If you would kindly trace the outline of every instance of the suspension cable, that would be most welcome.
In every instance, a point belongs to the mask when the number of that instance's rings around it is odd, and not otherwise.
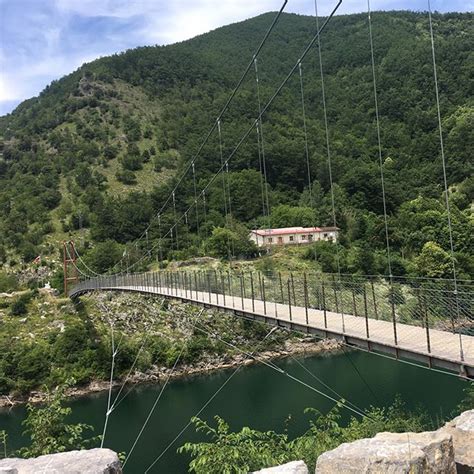
[[[260,180],[261,190],[262,210],[262,214],[265,218],[265,193],[264,191],[263,172],[261,156],[260,133],[259,129],[259,125],[257,122],[256,126],[257,144],[258,157],[259,167]]]
[[[173,212],[175,224],[175,234],[176,246],[176,250],[179,250],[179,245],[178,234],[177,223],[176,204],[175,197],[175,193],[173,190],[172,196]]]
[[[302,65],[300,61],[299,66],[299,77],[301,98],[302,116],[303,131],[305,144],[305,152],[307,171],[308,183],[308,187],[311,207],[315,208],[314,204],[312,197],[312,184],[311,173],[309,152],[308,139],[306,120],[305,100],[304,91],[303,78]]]
[[[223,151],[222,136],[221,125],[221,121],[222,120],[218,119],[217,130],[218,128],[218,134],[219,148],[220,158],[221,168],[224,164]],[[228,214],[227,205],[227,198],[226,181],[226,177],[224,173],[222,173],[223,198],[224,204],[224,205],[225,218],[227,222],[227,212]]]
[[[244,355],[251,358],[276,371],[282,374],[287,376],[297,382],[302,384],[307,387],[324,397],[336,403],[340,403],[347,409],[362,417],[369,418],[364,412],[346,405],[346,404],[339,399],[336,399],[331,396],[308,384],[284,370],[271,361],[267,361],[263,359],[260,359],[255,356],[255,351],[252,353],[250,353],[241,349],[236,345],[224,340],[216,334],[211,333],[195,325],[195,328],[217,339],[224,344],[237,350]]]
[[[323,110],[325,133],[327,156],[327,161],[330,184],[330,192],[332,211],[333,226],[337,229],[337,223],[335,207],[335,199],[332,166],[330,142],[328,120],[326,97],[324,75],[321,47],[321,39],[319,34],[317,38],[318,53],[320,74]],[[336,260],[338,279],[340,283],[341,270],[340,259],[340,248],[339,238],[336,236]],[[319,26],[318,5],[317,0],[315,0],[314,6],[315,6],[316,27],[319,31]],[[341,319],[343,332],[345,332],[345,321],[343,308],[342,304]],[[336,305],[338,305],[336,300]]]
[[[225,224],[227,228],[229,225],[228,213],[227,198],[227,194],[226,173],[222,172],[222,186],[224,206],[225,220]],[[221,121],[219,118],[218,121],[217,127],[218,133],[218,137],[220,158],[221,168],[224,167],[223,146],[222,138]],[[231,259],[231,255],[232,255],[231,251],[230,238],[228,234],[227,239],[227,250],[229,262]],[[229,193],[229,202],[230,200],[230,191]]]
[[[237,93],[241,87],[248,73],[254,64],[254,59],[258,57],[268,38],[278,22],[289,0],[284,0],[279,10],[276,14],[253,55],[233,89],[227,100],[218,115],[218,120],[220,120],[226,112]],[[162,214],[170,202],[172,196],[172,192],[176,192],[178,188],[183,181],[188,172],[199,156],[216,128],[217,122],[213,121],[212,125],[198,149],[186,166],[178,179],[171,192],[160,209],[157,214]],[[144,236],[143,232],[137,240],[141,240]],[[147,228],[148,230],[152,224],[150,223]]]
[[[158,462],[171,447],[181,436],[187,429],[192,423],[192,418],[198,417],[224,388],[242,367],[242,364],[235,368],[235,369],[218,388],[208,399],[195,414],[191,419],[180,431],[174,438],[165,448],[154,460],[148,467],[145,471],[145,474]],[[256,347],[253,352],[257,351],[263,343],[277,328],[273,327],[265,336]]]
[[[200,233],[199,214],[197,199],[197,188],[196,181],[195,168],[195,164],[193,161],[192,166],[193,187],[194,195],[195,212],[196,216],[196,224],[197,234],[199,237]]]
[[[384,176],[381,138],[379,109],[378,104],[378,98],[376,74],[374,49],[372,28],[370,0],[367,0],[368,21],[370,45],[371,63],[373,84],[374,104],[375,108],[376,128],[377,135],[378,153],[380,173],[384,219],[385,234],[388,271],[390,278],[391,283],[392,281],[392,272],[391,251],[390,247],[388,223],[386,198],[385,183]]]
[[[446,162],[441,115],[437,69],[434,36],[432,20],[431,2],[428,0],[428,10],[432,57],[436,104],[441,157],[442,161],[443,179],[444,184],[445,200],[449,233],[450,251],[453,279],[455,300],[456,304],[457,320],[459,320],[460,312],[457,287],[457,274],[452,227],[448,184],[447,179]],[[461,331],[459,329],[460,356],[461,360],[464,360],[464,355],[462,337]]]
[[[260,85],[258,72],[257,57],[254,57],[254,64],[256,84],[257,99],[258,107],[258,124],[260,127],[260,144],[261,150],[262,166],[264,182],[265,200],[267,214],[269,217],[270,213],[268,191],[268,186],[267,173],[265,152],[264,135],[263,130],[262,115],[262,111],[260,93]]]
[[[234,156],[248,137],[261,118],[267,111],[276,98],[280,93],[283,88],[288,82],[298,67],[298,65],[306,56],[322,32],[335,14],[343,0],[339,0],[338,2],[331,12],[326,18],[324,22],[313,37],[306,46],[300,57],[287,74],[280,84],[275,90],[273,94],[262,109],[260,114],[252,123],[245,133],[241,137],[236,145],[225,161],[224,164],[229,162]],[[218,177],[219,173],[223,172],[224,168],[221,166],[201,191],[200,196],[202,196],[205,204],[205,195],[206,191]],[[172,225],[165,236],[172,232],[174,225]],[[178,223],[182,221],[184,214],[176,220]],[[139,261],[134,263],[134,267],[138,263],[143,260],[143,256]],[[192,208],[192,204],[188,209],[188,210]]]
[[[187,344],[183,344],[179,353],[175,360],[174,364],[158,394],[138,434],[128,453],[122,466],[124,468],[136,446],[147,425],[153,414],[158,403],[159,402],[170,379],[175,370],[178,363]]]
[[[101,438],[101,443],[100,447],[103,448],[104,443],[108,424],[109,417],[111,413],[111,397],[113,382],[115,363],[115,359],[117,352],[115,347],[113,321],[110,321],[111,337],[111,342],[112,354],[110,375],[108,395],[107,407],[102,435]]]

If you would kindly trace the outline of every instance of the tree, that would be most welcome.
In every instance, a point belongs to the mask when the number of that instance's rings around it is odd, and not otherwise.
[[[98,273],[103,273],[113,267],[113,265],[119,261],[123,252],[122,246],[113,240],[108,240],[99,243],[85,255],[85,259],[88,266]]]
[[[222,227],[214,228],[210,237],[205,241],[204,246],[207,252],[215,257],[228,258],[232,255],[246,257],[251,256],[256,253],[256,248],[254,243],[249,239],[248,235],[244,235],[240,234],[234,230]]]
[[[415,260],[416,267],[419,274],[425,276],[432,278],[448,278],[452,277],[452,259],[450,255],[435,242],[430,241],[430,242],[425,243],[419,256]]]
[[[316,216],[313,208],[308,207],[304,207],[284,205],[281,205],[274,208],[272,211],[270,219],[273,227],[277,228],[284,227],[297,227],[295,226],[310,227],[316,225]]]
[[[93,431],[93,427],[84,423],[72,424],[66,423],[66,418],[70,415],[72,410],[63,406],[65,399],[65,390],[75,383],[71,380],[65,384],[59,386],[52,391],[47,388],[46,395],[46,402],[44,406],[38,406],[31,404],[27,404],[27,417],[23,423],[26,428],[24,434],[29,436],[31,442],[30,446],[20,449],[20,454],[25,458],[79,449],[83,449],[89,447],[98,441],[99,437],[85,439],[85,434],[89,431]]]
[[[83,189],[87,187],[90,183],[92,179],[92,174],[89,166],[85,163],[80,163],[77,168],[75,174],[75,180],[78,185]]]

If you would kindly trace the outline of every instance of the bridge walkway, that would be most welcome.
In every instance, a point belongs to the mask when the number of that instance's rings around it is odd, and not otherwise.
[[[370,351],[376,351],[400,358],[422,362],[429,366],[458,372],[461,376],[474,377],[474,337],[435,329],[429,329],[430,347],[428,351],[426,328],[396,322],[396,344],[393,322],[316,309],[261,300],[220,293],[167,287],[132,285],[101,286],[100,290],[128,291],[159,295],[231,312],[238,315],[321,337],[336,338],[348,344]],[[460,351],[460,340],[462,336],[463,360]],[[81,292],[91,291],[93,288]]]

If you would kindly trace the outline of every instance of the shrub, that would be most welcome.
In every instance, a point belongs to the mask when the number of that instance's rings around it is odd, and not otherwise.
[[[0,271],[0,292],[3,292],[14,291],[17,289],[18,285],[17,280],[15,276],[11,274],[8,274],[5,272]]]

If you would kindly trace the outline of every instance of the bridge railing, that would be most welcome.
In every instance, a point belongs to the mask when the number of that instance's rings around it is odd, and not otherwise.
[[[369,341],[372,333],[380,327],[376,321],[390,322],[390,332],[384,335],[388,342],[396,346],[408,342],[419,345],[421,350],[430,353],[437,344],[445,344],[436,335],[437,329],[458,334],[472,334],[474,326],[474,291],[470,282],[461,282],[455,289],[451,280],[408,279],[391,279],[345,275],[331,275],[306,272],[266,272],[254,271],[240,272],[232,270],[203,270],[199,271],[179,270],[120,275],[102,276],[79,282],[71,291],[71,295],[87,291],[103,289],[124,289],[158,293],[230,307],[265,313],[277,317],[286,311],[290,316],[297,311],[306,313],[306,318],[316,310],[325,327],[340,321],[341,331],[363,333]],[[458,344],[457,350],[464,357],[468,349],[462,346],[462,338],[452,338],[451,344]],[[407,326],[423,328],[424,338],[420,341],[420,331],[408,331]]]

